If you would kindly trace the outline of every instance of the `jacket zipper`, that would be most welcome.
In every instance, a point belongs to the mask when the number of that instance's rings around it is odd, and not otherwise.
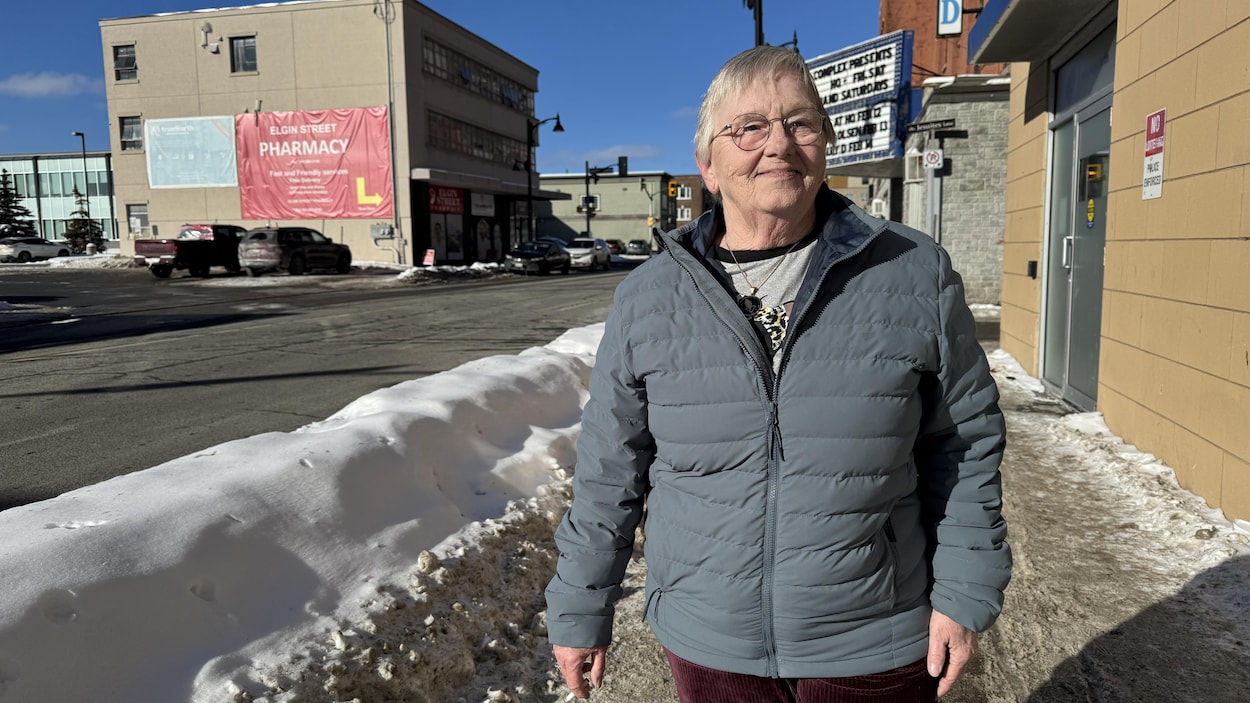
[[[768,445],[766,515],[762,571],[761,624],[767,663],[767,675],[773,679],[779,676],[776,647],[773,592],[775,573],[777,518],[777,501],[780,463],[784,458],[784,449],[779,422],[778,397],[780,375],[788,359],[792,338],[788,331],[781,351],[782,357],[775,374],[771,362],[765,370],[756,356],[749,351],[746,343],[730,323],[726,321],[700,286],[697,277],[675,252],[662,241],[662,245],[690,278],[712,312],[738,339],[740,348],[752,360],[769,404],[767,440]],[[852,251],[836,258],[826,266],[814,291],[818,294],[833,267],[861,252],[886,227],[882,226]],[[803,306],[798,315],[792,317],[787,327],[791,330],[806,311],[815,293]],[[752,334],[755,345],[762,350],[762,345],[757,336]]]

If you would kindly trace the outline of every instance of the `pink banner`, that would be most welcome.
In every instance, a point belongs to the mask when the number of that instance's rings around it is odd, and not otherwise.
[[[394,212],[388,116],[386,106],[375,107],[291,112],[267,112],[235,115],[242,218],[249,219],[391,218]]]

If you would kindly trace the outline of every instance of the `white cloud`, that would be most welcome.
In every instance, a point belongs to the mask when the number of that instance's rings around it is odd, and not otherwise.
[[[15,74],[0,81],[0,94],[33,98],[70,96],[102,92],[102,81],[80,74],[66,74],[50,72]]]

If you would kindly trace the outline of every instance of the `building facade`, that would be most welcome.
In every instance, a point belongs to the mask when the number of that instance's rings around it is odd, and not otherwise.
[[[114,205],[111,166],[111,156],[108,152],[88,151],[39,154],[0,155],[0,170],[6,171],[21,204],[30,211],[40,236],[52,240],[63,239],[72,215],[78,208],[74,195],[75,190],[87,196],[86,206],[91,218],[99,224],[106,240],[117,240],[119,236],[117,216]]]
[[[1250,5],[1244,2],[1159,0],[1100,1],[990,0],[969,39],[971,61],[1012,61],[1001,345],[1050,388],[1077,408],[1100,410],[1113,432],[1174,468],[1180,483],[1232,518],[1250,519],[1250,436],[1240,426],[1250,412],[1250,219],[1250,55]]]
[[[498,259],[515,240],[533,237],[526,207],[553,195],[539,190],[532,171],[539,129],[533,113],[538,71],[413,0],[314,0],[101,20],[117,206],[123,222],[123,252],[132,238],[171,235],[185,222],[228,222],[248,227],[273,223],[306,225],[353,247],[355,258],[421,263],[430,251],[439,263]],[[344,116],[365,119],[372,130],[368,139],[341,133]],[[208,168],[231,157],[237,143],[237,183],[227,167],[205,178]],[[342,149],[353,150],[344,166],[305,169],[308,164],[321,165]],[[256,152],[244,138],[258,131]],[[230,138],[214,132],[236,131]]]
[[[907,160],[903,182],[903,223],[928,233],[945,248],[963,279],[968,303],[999,304],[1001,296],[1002,253],[1005,218],[1003,195],[1006,183],[1007,118],[1010,77],[984,74],[936,78],[925,80],[922,108],[914,123],[934,127],[913,132],[907,139]],[[926,164],[925,155],[940,152],[940,164]]]
[[[553,200],[538,212],[537,235],[569,240],[575,237],[589,236],[604,239],[615,239],[625,242],[636,239],[650,240],[652,227],[667,231],[677,226],[677,211],[693,199],[693,186],[680,184],[678,179],[663,171],[630,172],[625,177],[615,173],[600,173],[597,177],[580,174],[541,174],[540,179],[545,190],[568,195],[567,199]]]

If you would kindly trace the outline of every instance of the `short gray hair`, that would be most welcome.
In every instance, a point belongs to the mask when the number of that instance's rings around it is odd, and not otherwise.
[[[824,124],[826,142],[833,138],[832,128],[812,76],[803,58],[796,52],[788,48],[769,46],[758,46],[739,53],[724,64],[711,82],[701,105],[694,139],[696,160],[703,165],[709,163],[711,143],[719,126],[713,122],[713,116],[724,101],[746,89],[750,84],[762,78],[784,75],[793,75],[800,78],[809,95],[811,106],[825,115]]]

